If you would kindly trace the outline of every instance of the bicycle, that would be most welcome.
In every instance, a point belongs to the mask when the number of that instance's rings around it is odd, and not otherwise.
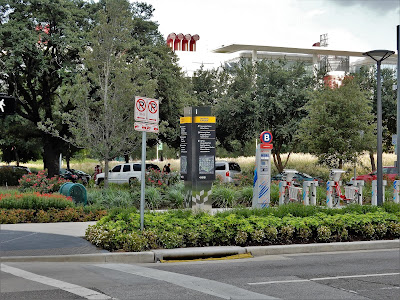
[[[334,183],[332,187],[332,203],[334,207],[336,207],[340,206],[340,201],[341,199],[344,204],[357,204],[359,200],[360,193],[359,192],[359,188],[352,185],[346,185],[345,188],[345,195],[342,194],[339,182],[334,181]]]
[[[302,203],[302,188],[300,188],[298,184],[291,182],[286,182],[286,186],[285,184],[284,189],[283,195],[284,193],[283,202],[285,204],[297,202]]]

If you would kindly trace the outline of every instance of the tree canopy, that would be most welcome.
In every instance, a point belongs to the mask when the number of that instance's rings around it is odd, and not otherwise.
[[[361,91],[359,86],[352,78],[344,79],[342,86],[335,88],[324,87],[312,93],[311,100],[307,103],[306,108],[308,113],[307,117],[302,120],[300,128],[299,140],[311,154],[317,155],[320,161],[332,167],[337,167],[341,168],[344,162],[350,161],[354,162],[358,153],[371,149],[375,145],[373,117],[371,113],[371,103],[367,98],[365,93]]]
[[[38,129],[40,123],[50,122],[63,134],[68,134],[68,128],[62,121],[61,114],[73,108],[70,102],[66,102],[59,97],[59,88],[72,77],[79,63],[79,52],[86,44],[85,34],[90,25],[89,19],[89,4],[83,1],[75,0],[56,0],[52,1],[24,0],[0,0],[0,62],[1,66],[0,79],[3,83],[2,89],[18,99],[17,114],[29,121],[30,126]],[[44,167],[48,169],[49,177],[59,173],[59,154],[65,144],[63,140],[55,137],[46,132],[38,130],[42,139]]]

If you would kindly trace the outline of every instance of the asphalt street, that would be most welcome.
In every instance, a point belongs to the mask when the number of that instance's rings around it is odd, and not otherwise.
[[[311,254],[270,255],[238,260],[232,260],[173,263],[141,264],[93,263],[48,263],[38,262],[24,263],[8,262],[1,265],[0,295],[2,300],[19,299],[142,299],[146,300],[155,299],[297,299],[387,299],[399,300],[400,292],[400,257],[399,248],[390,250],[377,250],[338,252]]]

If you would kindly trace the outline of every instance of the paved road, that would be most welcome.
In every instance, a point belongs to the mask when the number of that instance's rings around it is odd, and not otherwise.
[[[1,300],[20,299],[120,299],[175,299],[318,299],[389,299],[398,300],[400,293],[400,256],[399,249],[349,252],[337,252],[318,254],[306,254],[266,256],[240,260],[154,264],[86,264],[64,263],[5,263],[1,265],[0,296]]]

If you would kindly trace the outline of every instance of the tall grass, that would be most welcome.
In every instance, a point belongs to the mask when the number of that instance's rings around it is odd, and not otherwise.
[[[306,173],[312,176],[322,177],[324,179],[328,177],[329,173],[329,167],[318,165],[318,160],[316,156],[306,153],[291,153],[286,167],[298,170],[298,171]],[[93,175],[95,166],[99,164],[104,168],[104,164],[92,159],[87,159],[83,160],[71,160],[71,168],[78,169],[88,173]],[[255,156],[251,156],[247,157],[227,158],[220,159],[223,160],[238,162],[244,172],[251,173],[254,171],[255,163]],[[357,175],[369,173],[371,169],[369,154],[366,153],[359,156],[357,160],[356,169]],[[162,161],[151,161],[161,168],[166,164],[170,163],[173,171],[180,171],[180,159],[169,159]],[[393,166],[396,159],[396,155],[391,153],[383,153],[383,166]],[[32,161],[25,164],[23,164],[33,170],[43,170],[43,163],[40,161]],[[348,173],[343,176],[346,179],[350,179],[354,174],[354,164],[346,163],[343,168]],[[112,167],[122,162],[114,161],[109,162],[111,168]],[[273,174],[277,173],[277,169],[272,162],[272,172]],[[282,154],[282,160],[285,161],[288,154]],[[67,166],[65,160],[63,163],[63,167]]]

